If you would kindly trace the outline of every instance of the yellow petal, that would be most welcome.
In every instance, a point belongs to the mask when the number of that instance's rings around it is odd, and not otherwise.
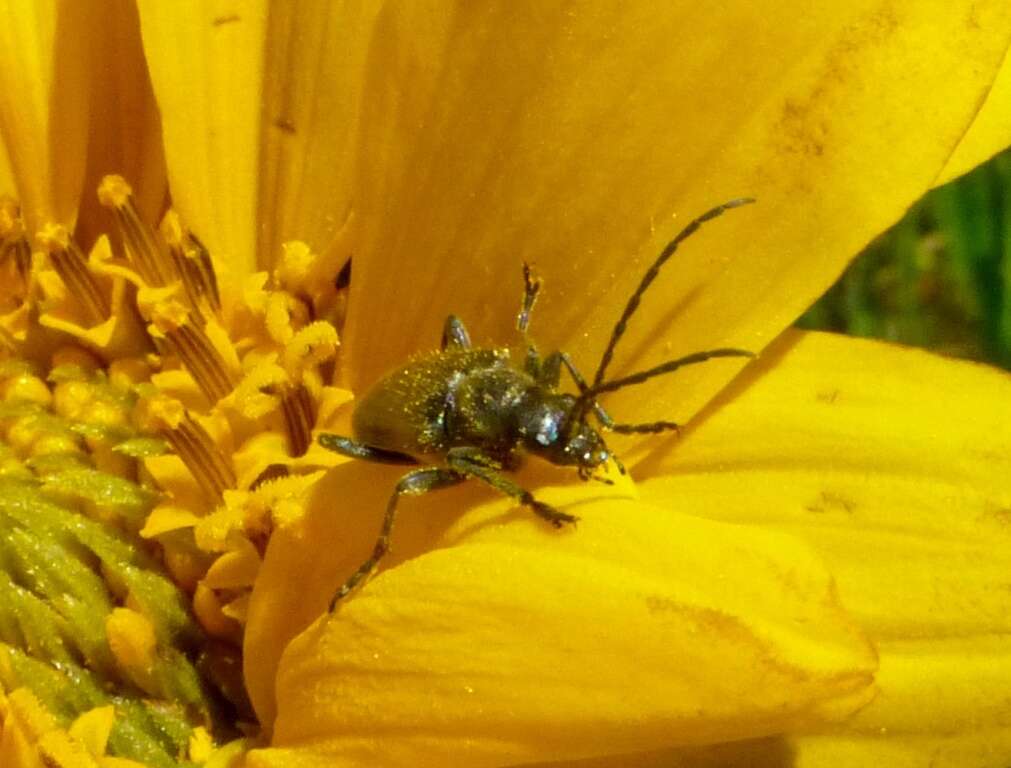
[[[346,335],[355,390],[418,349],[434,347],[446,313],[460,314],[480,342],[513,340],[522,260],[532,261],[546,280],[540,308],[551,322],[533,321],[533,335],[546,348],[565,346],[591,374],[613,324],[646,266],[678,228],[716,203],[745,194],[760,202],[714,222],[681,249],[631,325],[611,373],[728,343],[758,351],[832,282],[855,252],[931,185],[972,120],[1004,56],[1011,25],[1011,7],[1005,2],[920,2],[793,3],[738,1],[715,8],[695,2],[643,3],[612,2],[578,6],[512,3],[393,3],[380,14],[365,85],[355,205],[362,215]],[[647,401],[660,417],[686,419],[740,368],[723,364],[686,370],[675,387],[663,381],[614,397],[615,411],[633,411]]]
[[[110,705],[92,709],[77,717],[68,730],[69,735],[83,744],[91,755],[98,757],[105,753],[107,742],[115,721],[115,708]]]
[[[355,156],[353,150],[362,77],[373,19],[380,3],[371,0],[353,3],[275,3],[271,4],[264,95],[266,121],[263,136],[263,156],[259,208],[261,265],[272,265],[281,255],[281,244],[297,238],[307,243],[314,251],[325,254],[346,219],[350,206],[350,182]]]
[[[24,688],[15,690],[6,696],[6,709],[0,741],[0,757],[4,766],[10,765],[14,768],[40,768],[44,765],[38,754],[37,743],[44,733],[51,731],[57,727],[55,720],[30,691]]]
[[[967,172],[990,157],[1001,148],[1011,144],[1011,111],[1006,107],[1011,101],[1011,49],[1005,55],[1003,65],[983,103],[976,118],[946,164],[935,184],[939,186]]]
[[[250,748],[251,744],[248,740],[240,739],[231,742],[215,750],[206,763],[204,768],[242,768],[245,751]]]
[[[798,765],[877,764],[895,766],[933,765],[966,768],[1007,766],[1011,760],[1011,727],[1006,696],[1011,682],[1011,647],[1007,635],[963,638],[896,641],[882,644],[882,664],[879,679],[882,690],[877,700],[843,729],[793,740],[803,758]]]
[[[661,753],[564,764],[566,768],[713,768],[717,766],[746,766],[750,768],[835,768],[839,766],[887,766],[891,768],[1005,768],[1011,759],[1011,733],[1004,694],[1011,683],[1007,645],[984,637],[966,641],[885,643],[881,648],[881,667],[876,679],[882,690],[873,702],[843,727],[824,732],[686,750],[669,750]]]
[[[200,764],[204,764],[213,752],[213,741],[208,731],[202,727],[197,727],[191,734],[188,747],[189,757],[192,761]]]
[[[824,334],[790,334],[784,337],[749,378],[738,383],[703,412],[681,441],[659,441],[632,469],[645,499],[725,521],[757,523],[802,535],[823,554],[837,578],[843,602],[876,638],[951,637],[994,633],[1011,635],[1011,594],[1003,586],[1011,566],[1011,531],[1007,524],[1011,496],[1011,376],[979,365],[950,361],[919,351]]]
[[[16,186],[12,170],[4,142],[0,140],[0,196],[16,197]]]
[[[103,4],[94,44],[98,64],[90,71],[92,100],[91,111],[100,118],[92,121],[88,134],[87,165],[81,202],[81,218],[76,235],[80,243],[90,244],[100,232],[109,231],[108,213],[101,208],[96,191],[103,177],[111,173],[120,174],[132,182],[134,202],[144,222],[151,227],[157,224],[163,212],[166,198],[166,172],[160,120],[141,44],[138,14],[135,3],[128,0],[115,0]]]
[[[25,3],[11,0],[0,4],[0,15],[6,22],[0,26],[0,132],[7,148],[28,232],[33,233],[45,222],[61,223],[71,228],[74,222],[84,174],[89,116],[89,80],[93,51],[91,44],[103,15],[94,3],[88,1],[64,3],[53,0]]]
[[[262,71],[267,13],[265,0],[252,0],[203,2],[199,0],[167,4],[157,0],[139,2],[142,35],[152,81],[162,117],[169,180],[174,206],[189,226],[205,242],[217,264],[226,265],[239,274],[251,272],[256,262],[257,208],[256,183],[259,158]]]
[[[405,502],[389,566],[329,618],[317,622],[290,643],[279,668],[273,746],[305,746],[341,764],[434,765],[453,756],[465,765],[495,765],[756,735],[843,715],[867,700],[875,656],[836,605],[831,581],[820,565],[789,537],[764,535],[744,527],[714,525],[635,502],[624,493],[584,487],[538,489],[539,497],[582,516],[577,529],[557,533],[507,500],[488,503],[454,521],[478,489],[466,488]],[[289,637],[322,611],[331,594],[370,549],[376,519],[392,484],[385,469],[349,463],[330,472],[306,518],[274,533],[255,593],[246,644],[247,678],[256,707],[270,706],[271,660]],[[267,752],[263,766],[283,759]],[[345,493],[354,503],[334,505]]]
[[[209,587],[216,589],[222,589],[251,586],[260,567],[260,558],[255,548],[247,540],[243,539],[237,550],[224,553],[211,565],[206,574],[205,581]]]
[[[192,528],[202,519],[188,509],[168,504],[162,504],[157,507],[149,514],[141,531],[140,535],[146,538],[152,538],[168,532],[186,528]]]
[[[822,554],[838,582],[840,599],[877,643],[881,653],[880,696],[844,730],[800,742],[813,757],[800,765],[863,764],[925,765],[934,754],[945,765],[1006,765],[1011,759],[1011,727],[1005,694],[1011,682],[1011,596],[1006,587],[1011,564],[1011,530],[1007,524],[1011,500],[1011,375],[981,366],[941,359],[922,352],[821,334],[791,334],[783,339],[747,380],[735,385],[702,413],[679,444],[659,443],[635,468],[644,498],[723,521],[751,522],[802,537]]]
[[[120,758],[111,756],[103,756],[99,761],[100,768],[145,768],[142,764],[138,762],[124,758]]]
[[[93,757],[82,744],[71,739],[65,731],[59,730],[53,730],[43,735],[39,740],[38,751],[44,765],[59,768],[99,768],[98,764]]]

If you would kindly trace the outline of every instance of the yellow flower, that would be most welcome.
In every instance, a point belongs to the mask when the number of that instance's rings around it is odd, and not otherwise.
[[[1007,589],[1011,382],[1003,374],[878,344],[782,330],[833,281],[854,253],[923,192],[1011,143],[1010,9],[995,2],[705,5],[414,2],[317,4],[230,2],[52,2],[4,7],[11,22],[0,35],[0,123],[11,171],[0,162],[0,192],[17,197],[0,218],[7,262],[1,328],[12,357],[4,371],[6,466],[29,500],[57,488],[59,506],[119,532],[134,553],[157,541],[168,573],[189,594],[203,649],[242,641],[245,683],[262,731],[247,766],[506,765],[585,759],[585,765],[667,765],[739,760],[748,763],[1005,765],[1011,757],[1011,614]],[[370,551],[397,469],[345,462],[310,443],[319,431],[347,432],[352,393],[437,340],[445,316],[459,314],[479,344],[512,344],[524,259],[546,279],[531,329],[542,350],[561,348],[592,372],[621,308],[655,254],[690,217],[742,193],[760,201],[709,225],[679,250],[629,325],[610,372],[617,377],[696,350],[735,345],[761,353],[752,364],[722,359],[607,396],[606,408],[625,422],[673,418],[688,424],[680,437],[613,441],[636,484],[577,485],[570,473],[533,461],[517,477],[540,498],[580,516],[578,529],[557,532],[486,489],[468,486],[403,502],[391,555],[373,579],[326,617],[327,600]],[[95,566],[96,650],[122,685],[204,712],[174,757],[226,765],[243,743],[210,753],[227,735],[206,699],[172,696],[191,656],[166,651],[166,622],[142,588],[126,588]],[[26,658],[37,651],[0,622],[1,755],[15,764],[114,765],[117,742],[108,704],[49,712]],[[135,485],[117,486],[119,506],[95,499],[125,472],[151,482],[162,495],[143,501]],[[348,302],[332,280],[350,255],[354,265]]]

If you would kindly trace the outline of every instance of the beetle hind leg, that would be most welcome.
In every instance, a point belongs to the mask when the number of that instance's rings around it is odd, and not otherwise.
[[[414,465],[418,463],[412,456],[398,452],[378,448],[364,444],[343,436],[327,433],[321,433],[318,437],[319,444],[323,447],[347,457],[379,463],[401,465]]]
[[[393,493],[388,502],[380,534],[373,548],[372,554],[336,592],[329,603],[329,612],[333,613],[338,603],[367,578],[390,549],[390,538],[396,514],[397,504],[401,495],[419,495],[435,490],[458,484],[466,480],[466,476],[451,469],[435,468],[425,468],[409,472],[399,480]]]

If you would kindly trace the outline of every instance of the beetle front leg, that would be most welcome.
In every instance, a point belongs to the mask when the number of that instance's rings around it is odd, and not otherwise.
[[[528,491],[501,474],[498,470],[488,464],[494,462],[478,450],[473,448],[462,447],[451,449],[445,457],[450,468],[461,474],[479,479],[501,492],[516,499],[520,503],[531,508],[534,513],[557,528],[577,522],[578,517],[562,512],[547,504],[538,500]]]
[[[338,602],[345,597],[370,574],[390,549],[390,538],[395,518],[397,503],[401,495],[419,495],[435,490],[455,485],[464,481],[466,476],[451,469],[435,468],[426,468],[412,471],[402,477],[398,482],[394,492],[388,502],[380,534],[374,546],[372,554],[336,592],[329,603],[329,612],[333,613]]]
[[[560,369],[563,364],[582,394],[589,388],[587,383],[566,352],[557,351],[550,354],[543,363],[542,370],[544,377],[553,376],[553,382],[552,386],[557,387],[560,375]],[[600,404],[595,399],[591,401],[591,406],[602,424],[609,428],[614,426],[613,420]],[[545,380],[540,383],[547,383]]]
[[[516,327],[525,338],[526,336],[531,314],[541,287],[541,282],[534,274],[529,264],[524,261],[523,266],[524,292],[520,311],[518,314]]]

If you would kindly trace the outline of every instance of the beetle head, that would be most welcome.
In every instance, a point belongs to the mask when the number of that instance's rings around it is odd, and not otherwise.
[[[611,456],[598,430],[591,426],[580,412],[577,398],[571,394],[553,393],[546,395],[542,392],[534,403],[528,403],[522,410],[522,422],[519,429],[526,449],[557,465],[578,466],[581,477],[585,479],[591,475],[594,469],[607,462]]]

